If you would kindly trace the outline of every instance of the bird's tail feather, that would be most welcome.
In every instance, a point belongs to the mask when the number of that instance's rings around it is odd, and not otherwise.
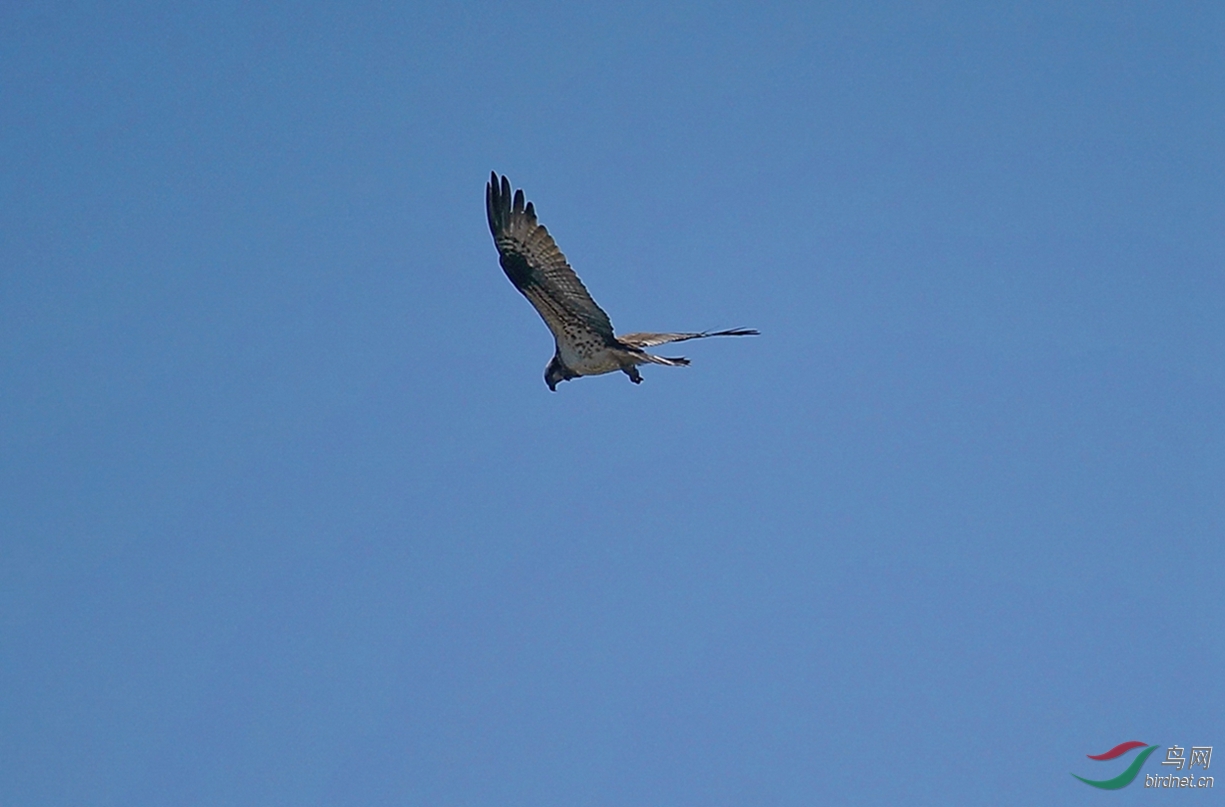
[[[652,363],[670,366],[686,366],[690,364],[690,360],[684,357],[663,357],[643,352],[643,355]]]
[[[760,334],[756,329],[736,328],[716,331],[670,333],[635,333],[618,336],[620,342],[639,348],[650,347],[668,343],[719,336],[747,336]]]

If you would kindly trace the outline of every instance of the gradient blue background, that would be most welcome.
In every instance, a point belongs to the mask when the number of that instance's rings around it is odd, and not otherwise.
[[[1109,779],[1126,765],[1085,760],[1122,741],[1225,746],[1225,574],[1225,8],[1218,3],[874,4],[61,3],[5,4],[0,23],[0,803],[7,805],[489,805],[1135,804],[1154,797],[1138,784],[1116,794],[1091,790],[1068,774]],[[482,209],[490,169],[522,186],[597,299],[622,331],[757,326],[761,338],[685,344],[689,369],[647,368],[641,387],[613,375],[544,388],[552,338],[499,270]]]

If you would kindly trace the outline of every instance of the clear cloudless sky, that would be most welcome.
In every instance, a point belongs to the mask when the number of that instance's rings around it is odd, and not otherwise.
[[[1096,791],[1071,777],[1112,778],[1127,763],[1086,760],[1121,742],[1214,746],[1225,767],[1225,16],[1221,3],[310,3],[5,2],[0,16],[0,805],[656,805],[1149,804],[1152,790]],[[757,327],[762,336],[678,345],[690,368],[647,367],[640,387],[618,374],[544,387],[552,337],[500,270],[484,216],[484,184],[493,169],[522,187],[592,293],[622,331]]]

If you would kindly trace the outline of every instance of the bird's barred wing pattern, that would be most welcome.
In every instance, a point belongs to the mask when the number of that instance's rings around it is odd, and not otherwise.
[[[684,333],[636,333],[619,336],[618,341],[631,347],[644,348],[670,343],[717,336],[736,336],[759,335],[758,330],[741,328],[718,331],[711,331]]]
[[[514,191],[513,199],[508,178],[491,174],[486,196],[488,222],[499,253],[501,266],[512,283],[534,306],[559,342],[573,342],[579,331],[593,332],[605,344],[614,344],[614,332],[609,317],[595,302],[544,226],[538,223],[533,204],[525,201],[522,189]]]

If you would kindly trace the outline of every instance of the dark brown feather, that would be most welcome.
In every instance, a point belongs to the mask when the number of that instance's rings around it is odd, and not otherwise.
[[[510,281],[535,307],[557,339],[568,339],[564,325],[579,326],[593,331],[609,344],[615,339],[611,322],[606,314],[595,302],[543,225],[538,224],[534,207],[531,202],[526,202],[521,188],[515,191],[512,198],[511,187],[508,178],[491,174],[486,197],[489,226],[499,253],[501,266]],[[540,298],[547,298],[549,305],[538,304]]]

